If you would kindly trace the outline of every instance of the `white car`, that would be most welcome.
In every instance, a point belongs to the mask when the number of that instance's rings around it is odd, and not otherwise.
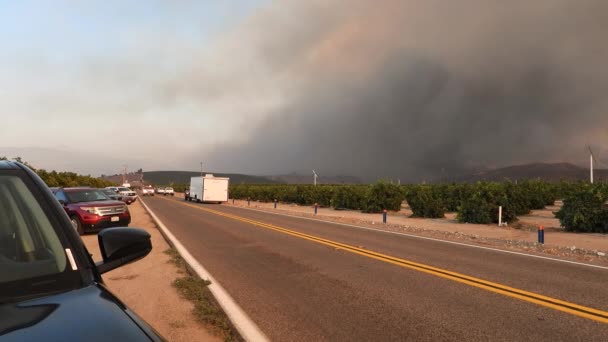
[[[156,193],[160,195],[164,195],[165,193],[165,188],[157,188],[156,191]]]
[[[118,187],[118,192],[121,196],[122,194],[122,199],[126,204],[130,204],[136,201],[137,197],[137,194],[132,190],[128,188],[124,187]]]
[[[155,192],[154,188],[151,186],[144,186],[142,190],[142,196],[154,196]]]
[[[173,188],[171,187],[167,187],[165,188],[164,189],[164,194],[165,196],[168,195],[174,196],[175,193]]]

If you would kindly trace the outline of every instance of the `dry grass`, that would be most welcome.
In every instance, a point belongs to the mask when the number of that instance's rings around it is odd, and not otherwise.
[[[173,286],[177,289],[181,296],[194,304],[193,313],[197,321],[211,328],[214,332],[223,337],[225,341],[242,341],[242,339],[207,287],[211,282],[201,279],[189,273],[185,262],[174,248],[163,251],[172,258],[169,261],[178,267],[185,276],[177,279],[173,282]]]

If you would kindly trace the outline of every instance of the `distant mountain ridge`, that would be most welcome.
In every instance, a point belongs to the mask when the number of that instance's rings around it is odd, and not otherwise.
[[[535,179],[539,179],[552,182],[556,182],[562,180],[574,181],[579,180],[589,180],[589,169],[581,167],[568,163],[532,163],[528,164],[517,165],[482,171],[466,175],[453,177],[450,181],[461,182],[495,181]],[[608,169],[594,169],[594,180],[599,181],[608,181]]]
[[[223,173],[212,173],[217,177],[229,177],[232,184],[313,184],[313,179],[312,175],[303,175],[294,173],[285,175],[259,176],[241,174]],[[194,176],[200,176],[200,172],[192,171],[149,171],[143,172],[143,179],[146,184],[160,185],[179,184],[185,184],[190,182],[190,178]],[[350,176],[322,176],[318,178],[318,184],[360,184],[363,182],[356,177]],[[139,186],[142,174],[135,172],[127,174],[127,182],[133,185]],[[112,175],[105,175],[101,178],[120,184],[123,182],[123,175],[118,174]]]
[[[200,176],[201,172],[191,171],[143,171],[143,180],[145,184],[159,185],[182,184],[186,184],[190,182],[190,178],[194,176]],[[278,182],[264,177],[240,174],[213,173],[214,176],[219,177],[229,177],[232,184],[267,184],[280,183]],[[127,173],[127,180],[130,184],[138,186],[142,177],[142,173]],[[123,175],[115,174],[116,175],[105,176],[101,177],[121,185],[123,181]],[[212,172],[204,172],[206,174]]]
[[[293,173],[290,174],[266,176],[266,178],[280,183],[293,184],[314,184],[313,175],[304,175]],[[339,175],[337,176],[324,176],[322,175],[318,177],[317,182],[319,184],[359,184],[363,183],[359,178],[352,176]]]
[[[443,178],[434,182],[463,182],[520,180],[531,179],[540,179],[552,182],[557,182],[562,180],[573,181],[589,181],[589,169],[567,163],[532,163],[478,171],[467,174]],[[214,173],[218,177],[229,177],[232,184],[313,184],[313,176],[294,173],[281,175],[259,176],[240,174]],[[179,184],[189,183],[191,176],[199,176],[201,172],[191,171],[149,171],[143,173],[143,179],[146,184],[160,185]],[[361,184],[365,182],[355,176],[320,176],[317,184]],[[594,181],[608,181],[608,169],[594,169]],[[142,173],[128,173],[127,178],[128,182],[137,186],[142,177]],[[117,174],[101,178],[120,184],[122,183],[122,175]]]

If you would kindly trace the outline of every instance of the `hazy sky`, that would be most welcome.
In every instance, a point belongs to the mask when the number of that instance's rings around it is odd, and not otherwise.
[[[608,44],[604,41],[608,26],[608,2],[601,0],[564,0],[514,1],[461,0],[455,3],[437,0],[308,0],[186,1],[64,1],[20,1],[0,3],[0,155],[21,156],[39,167],[97,174],[118,172],[123,164],[146,170],[197,170],[201,159],[209,171],[270,174],[316,170],[322,174],[348,174],[370,179],[381,177],[421,180],[446,173],[462,173],[477,168],[541,161],[586,162],[586,144],[590,144],[601,158],[608,153]]]
[[[0,103],[2,122],[0,126],[0,155],[14,156],[19,155],[41,167],[65,169],[70,168],[95,174],[117,172],[125,162],[135,167],[171,169],[181,154],[194,152],[200,143],[212,143],[230,139],[231,127],[238,118],[238,103],[218,99],[200,100],[189,96],[197,91],[182,90],[181,80],[186,80],[193,68],[219,69],[240,56],[214,55],[215,48],[232,31],[264,4],[266,0],[212,1],[50,1],[0,1]],[[197,168],[198,159],[190,165],[180,164],[185,168]]]

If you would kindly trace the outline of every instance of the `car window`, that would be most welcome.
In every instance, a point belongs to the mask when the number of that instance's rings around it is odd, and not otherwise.
[[[121,187],[117,189],[120,191],[129,191],[131,190],[125,187]]]
[[[56,191],[54,194],[58,201],[63,201],[65,203],[69,202],[63,191]]]
[[[13,176],[0,175],[0,286],[4,283],[25,279],[64,272],[68,266],[68,262],[65,251],[48,218],[30,191],[19,177]]]
[[[113,191],[108,189],[109,190],[102,190],[103,193],[109,196],[115,196],[116,194],[117,193]]]
[[[81,189],[83,190],[78,190],[66,192],[66,196],[68,197],[70,203],[90,202],[97,201],[101,201],[110,200],[111,198],[100,190],[96,189]]]

